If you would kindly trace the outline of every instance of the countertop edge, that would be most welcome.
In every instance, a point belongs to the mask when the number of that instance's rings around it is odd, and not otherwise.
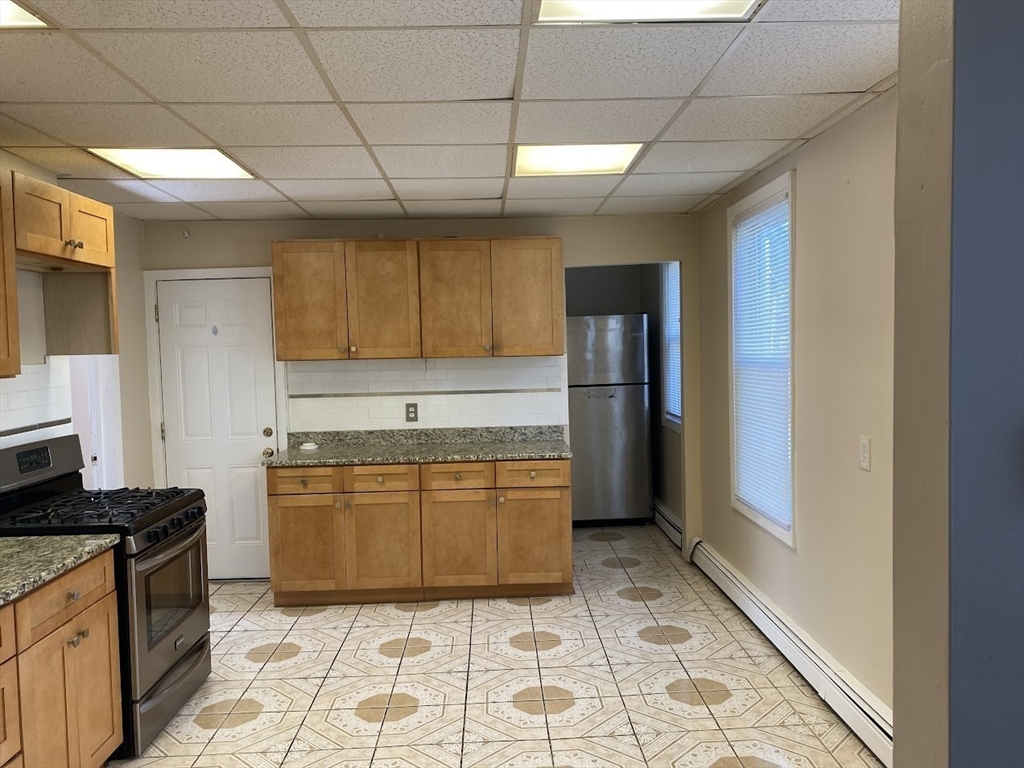
[[[467,453],[421,454],[404,457],[386,456],[370,456],[354,458],[337,458],[289,457],[282,459],[272,458],[262,461],[264,467],[277,468],[311,466],[353,466],[403,464],[454,463],[465,462],[512,461],[547,460],[567,460],[573,458],[570,450],[558,450],[556,451],[518,451],[506,453]]]
[[[120,535],[116,533],[104,534],[64,536],[43,536],[0,538],[0,545],[15,542],[19,545],[39,550],[31,556],[38,559],[38,563],[33,561],[23,562],[16,556],[11,564],[16,567],[31,567],[35,569],[26,577],[0,590],[0,607],[17,601],[29,593],[98,555],[116,546],[120,540]],[[57,547],[58,551],[51,553],[46,552],[46,546]],[[68,551],[59,551],[63,547],[67,547]],[[72,539],[79,541],[66,541]]]

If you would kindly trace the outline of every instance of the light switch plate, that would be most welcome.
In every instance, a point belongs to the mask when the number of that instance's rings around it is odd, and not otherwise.
[[[418,403],[405,403],[405,418],[406,422],[418,422]]]

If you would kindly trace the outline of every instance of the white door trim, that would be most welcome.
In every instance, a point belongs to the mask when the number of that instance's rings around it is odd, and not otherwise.
[[[157,301],[157,285],[159,281],[251,278],[269,278],[273,290],[272,267],[252,267],[166,270],[147,270],[143,272],[144,286],[147,362],[149,387],[151,440],[153,455],[154,485],[161,488],[167,486],[165,449],[160,427],[164,419],[161,380],[159,345],[159,330],[154,311]],[[276,409],[276,426],[277,450],[283,450],[287,443],[287,379],[284,363],[274,360]]]

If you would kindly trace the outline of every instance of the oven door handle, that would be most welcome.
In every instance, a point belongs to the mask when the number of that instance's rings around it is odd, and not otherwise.
[[[135,558],[135,573],[144,574],[157,568],[176,557],[196,543],[204,534],[207,527],[204,521],[196,531],[167,550],[151,557]]]

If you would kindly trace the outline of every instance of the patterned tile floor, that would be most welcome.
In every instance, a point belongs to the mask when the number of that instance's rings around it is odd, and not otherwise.
[[[881,766],[875,758],[733,604],[653,526],[576,530],[575,535],[576,594],[570,597],[457,601],[277,609],[265,582],[211,583],[214,652],[212,676],[140,759],[111,765],[159,768],[400,767],[419,768],[645,766],[696,768]]]

